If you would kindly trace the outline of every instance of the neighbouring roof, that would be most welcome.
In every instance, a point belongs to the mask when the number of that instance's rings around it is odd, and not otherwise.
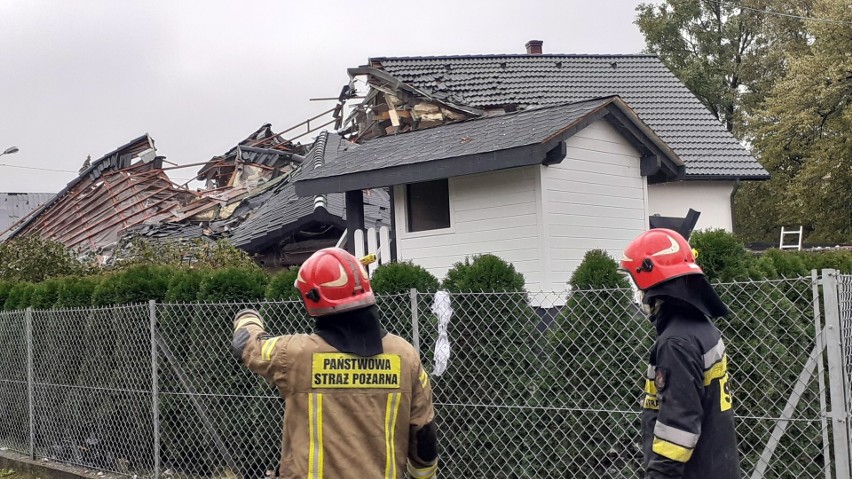
[[[657,162],[657,167],[648,172],[643,164],[643,174],[650,175],[662,174],[670,180],[682,176],[683,162],[617,97],[608,97],[565,105],[537,108],[497,116],[483,117],[427,129],[373,139],[343,153],[333,162],[302,172],[295,180],[297,194],[306,195],[328,192],[338,192],[431,180],[562,160],[550,157],[563,141],[595,121],[605,119],[618,129],[643,152],[643,156]]]
[[[682,82],[655,55],[482,55],[477,56],[403,57],[379,57],[370,59],[370,65],[385,71],[402,82],[447,102],[484,109],[512,105],[521,107],[570,103],[617,94],[634,109],[641,119],[663,139],[686,163],[687,179],[767,179],[768,174],[755,159],[720,123]]]
[[[355,147],[340,137],[324,131],[320,133],[303,163],[303,168],[291,173],[290,180],[276,188],[262,204],[252,211],[248,218],[233,231],[230,240],[234,245],[251,252],[261,250],[273,244],[309,223],[331,223],[341,229],[345,228],[345,201],[343,193],[298,197],[291,180],[297,180],[303,173],[305,165],[315,166],[335,162],[338,155],[347,149]],[[364,212],[366,227],[374,227],[380,225],[390,225],[389,196],[383,190],[366,190],[364,194]]]
[[[184,198],[192,195],[176,188],[161,169],[162,160],[157,158],[153,140],[145,134],[95,160],[63,189],[25,218],[12,226],[3,234],[4,238],[32,232],[56,239],[70,247],[76,248],[85,244],[92,248],[114,241],[120,230],[139,224],[147,220],[149,215],[169,209],[181,203]]]
[[[55,195],[51,193],[0,193],[0,234],[40,206],[51,199]]]

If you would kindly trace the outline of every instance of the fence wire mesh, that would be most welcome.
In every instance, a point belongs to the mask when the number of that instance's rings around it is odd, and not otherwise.
[[[28,453],[30,439],[29,428],[29,403],[28,384],[26,324],[25,312],[0,312],[0,372],[0,448],[5,448],[22,453]]]
[[[91,309],[32,311],[33,401],[34,452],[37,456],[113,472],[150,474],[153,468],[152,380],[149,308],[145,305]]]
[[[387,295],[378,299],[385,328],[419,345],[426,370],[435,372],[432,381],[441,448],[440,477],[539,478],[641,478],[640,402],[653,334],[652,326],[636,307],[630,290],[594,290],[565,293],[472,293],[448,295],[453,314],[449,320],[437,308],[434,293]],[[234,361],[230,349],[232,317],[248,306],[260,310],[271,334],[309,333],[313,325],[298,302],[266,302],[253,304],[156,304],[156,332],[151,336],[149,305],[89,310],[35,311],[32,315],[34,433],[36,455],[129,475],[181,477],[263,477],[274,471],[279,459],[284,403],[273,388]],[[717,322],[728,347],[742,466],[745,476],[825,478],[827,444],[818,374],[803,375],[816,362],[813,282],[808,278],[716,285],[733,314]],[[0,337],[7,346],[0,354],[0,446],[23,452],[29,449],[26,313],[0,313]],[[850,366],[849,325],[852,320],[852,280],[847,280],[841,305],[846,323],[846,359]],[[444,339],[449,341],[450,360],[445,361]],[[155,368],[151,363],[152,340],[157,354]],[[777,428],[783,423],[787,429],[779,437]]]
[[[849,415],[846,422],[847,424],[848,436],[852,441],[852,275],[838,275],[838,301],[840,314],[841,336],[841,344],[846,381],[845,386],[846,391],[850,391],[846,396],[847,405],[846,410]]]

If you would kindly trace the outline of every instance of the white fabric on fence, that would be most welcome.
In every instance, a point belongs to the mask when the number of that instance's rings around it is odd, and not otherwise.
[[[451,348],[447,330],[448,325],[453,313],[450,296],[448,292],[444,291],[439,291],[435,295],[431,310],[437,317],[439,322],[438,327],[438,336],[435,347],[433,376],[437,377],[441,375],[446,371],[451,354]]]

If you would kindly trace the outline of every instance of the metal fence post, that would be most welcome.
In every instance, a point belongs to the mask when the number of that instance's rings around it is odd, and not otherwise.
[[[416,288],[410,288],[411,306],[412,332],[412,344],[417,352],[420,353],[419,322],[418,293]]]
[[[816,269],[811,271],[815,334],[815,345],[818,352],[817,361],[817,373],[819,392],[821,431],[823,443],[824,469],[825,479],[831,479],[831,449],[828,434],[827,414],[828,410],[827,405],[824,372],[824,350],[825,350],[823,337],[824,333],[820,306],[819,283],[819,275]]]
[[[837,281],[837,271],[829,269],[822,269],[822,275],[824,302],[824,311],[826,323],[826,333],[825,338],[828,364],[829,390],[831,405],[831,419],[835,457],[835,472],[837,478],[850,478],[850,447],[847,427],[846,423],[849,419],[849,413],[846,409],[845,396],[847,392],[845,384],[844,366],[842,356],[839,307]]]
[[[150,329],[151,353],[152,383],[152,415],[153,437],[153,478],[158,479],[160,475],[160,465],[159,460],[160,456],[159,445],[160,447],[159,426],[159,404],[157,347],[156,334],[157,319],[156,310],[156,300],[149,300]]]
[[[32,307],[27,307],[25,315],[26,343],[27,345],[27,381],[29,432],[29,454],[31,459],[35,459],[35,449],[34,445],[35,441],[34,414],[34,379],[33,336],[32,313]]]

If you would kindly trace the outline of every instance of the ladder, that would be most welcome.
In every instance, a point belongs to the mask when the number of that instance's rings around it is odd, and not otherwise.
[[[788,229],[782,225],[779,245],[779,249],[783,250],[786,249],[790,249],[801,250],[802,244],[803,226],[799,226],[798,229]],[[785,244],[785,235],[797,235],[799,240],[794,244],[791,243]]]

